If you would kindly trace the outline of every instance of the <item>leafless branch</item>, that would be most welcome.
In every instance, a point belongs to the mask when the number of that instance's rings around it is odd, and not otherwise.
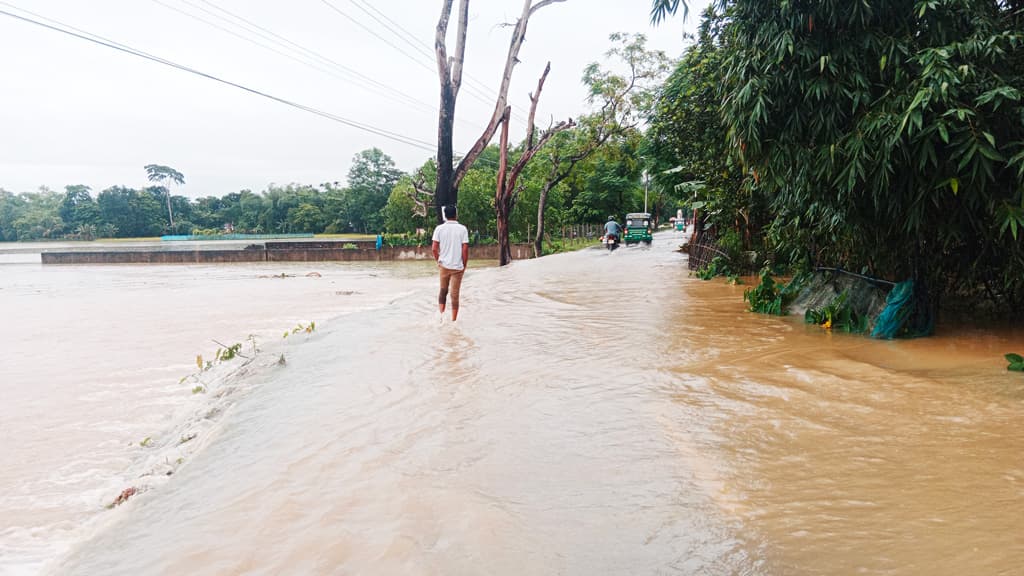
[[[430,190],[422,179],[412,181],[413,189],[405,194],[414,202],[413,213],[418,216],[425,217],[429,214],[433,204],[434,191]]]
[[[458,188],[461,181],[469,169],[493,138],[501,122],[502,117],[508,104],[507,96],[513,69],[519,61],[518,54],[524,41],[528,23],[530,16],[538,10],[548,5],[566,0],[542,0],[535,5],[532,4],[533,0],[524,0],[520,16],[516,22],[510,42],[500,86],[492,115],[486,127],[469,151],[456,168],[453,176],[454,188]]]

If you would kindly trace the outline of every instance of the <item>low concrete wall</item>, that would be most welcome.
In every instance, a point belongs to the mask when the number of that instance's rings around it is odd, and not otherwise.
[[[424,260],[432,259],[430,247],[384,247],[379,251],[370,243],[363,243],[354,249],[341,248],[346,242],[274,242],[265,246],[253,245],[237,250],[200,250],[138,251],[42,252],[42,264],[148,264],[267,262],[365,261]],[[499,255],[498,245],[470,246],[470,260],[497,260]],[[532,245],[512,245],[513,259],[528,259],[533,257]]]
[[[266,251],[262,250],[204,250],[184,251],[180,250],[166,251],[138,251],[100,252],[94,251],[72,252],[42,252],[41,257],[42,264],[159,264],[261,262],[266,260]]]

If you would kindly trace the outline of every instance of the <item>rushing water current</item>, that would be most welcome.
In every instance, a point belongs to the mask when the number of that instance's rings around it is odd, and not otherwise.
[[[951,329],[927,340],[883,342],[827,332],[794,319],[746,313],[740,287],[690,278],[672,234],[662,234],[651,249],[591,250],[466,272],[459,323],[438,320],[431,263],[79,267],[0,263],[0,314],[5,319],[0,362],[0,574],[725,574],[1020,574],[1024,559],[1024,376],[1005,371],[1004,352],[1024,352],[1022,333]],[[245,343],[240,357],[198,373],[194,355],[213,358],[213,340]],[[105,507],[130,486],[140,492],[110,510]],[[282,336],[282,332],[312,320],[317,330]]]

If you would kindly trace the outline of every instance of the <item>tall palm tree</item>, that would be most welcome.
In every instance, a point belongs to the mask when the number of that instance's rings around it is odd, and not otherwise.
[[[167,205],[169,217],[170,229],[173,233],[174,225],[173,215],[171,205],[171,192],[169,184],[184,184],[184,175],[171,167],[161,165],[151,164],[144,167],[148,175],[149,182],[159,182],[164,185],[166,192]]]

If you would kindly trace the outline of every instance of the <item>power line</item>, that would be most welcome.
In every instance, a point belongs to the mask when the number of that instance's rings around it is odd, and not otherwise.
[[[330,66],[338,68],[342,71],[341,75],[316,63],[289,54],[251,38],[238,33],[225,27],[166,3],[161,0],[151,0],[156,4],[217,29],[223,32],[272,52],[320,72],[349,83],[357,78],[373,85],[360,87],[381,95],[399,99],[402,103],[419,107],[426,110],[434,111],[434,107],[400,91],[361,74],[354,70],[334,62],[330,60]],[[251,33],[252,32],[224,18],[186,0],[182,2]],[[282,43],[256,31],[256,34],[285,49],[295,51]],[[359,80],[355,80],[358,86]]]
[[[338,69],[343,74],[352,76],[373,86],[360,85],[357,81],[357,86],[376,93],[396,98],[402,103],[417,107],[422,110],[437,113],[436,107],[394,87],[381,82],[350,67],[340,63],[316,51],[301,45],[256,23],[207,0],[199,0],[204,4],[244,24],[244,26],[228,18],[187,0],[179,0],[184,4],[201,11],[245,32],[256,35],[278,46],[301,55],[304,59],[307,54],[330,67]],[[158,4],[235,36],[339,79],[348,80],[309,62],[286,54],[210,22],[202,18],[166,4],[160,0],[152,0]],[[463,118],[455,118],[462,126],[470,126],[477,130],[483,130],[482,126]]]
[[[358,0],[349,0],[352,4],[391,32],[397,37],[429,59],[433,60],[436,56],[433,49],[423,43],[416,40],[415,36],[403,28],[383,13],[370,4],[365,5]],[[400,29],[402,33],[399,33],[396,29]]]
[[[365,12],[395,35],[407,43],[421,51],[427,58],[433,60],[436,56],[432,47],[418,38],[411,32],[392,19],[383,12],[365,0],[348,0],[355,6]],[[476,88],[477,93],[489,99],[493,98],[489,93],[491,89],[482,82],[464,72],[463,76],[467,83],[468,88]],[[517,109],[524,114],[528,113],[517,105],[513,104],[513,108]],[[387,24],[382,21],[367,10],[371,10],[385,20]],[[475,86],[468,86],[471,81]]]
[[[215,81],[334,121],[354,128],[404,144],[433,152],[436,151],[434,144],[363,123],[298,103],[228,80],[189,67],[142,51],[129,46],[73,27],[52,19],[38,15],[5,2],[0,3],[57,25],[52,25],[0,9],[0,14],[119,51]]]
[[[355,24],[408,58],[415,63],[424,68],[429,72],[433,73],[435,70],[393,43],[377,33],[372,29],[343,11],[327,0],[321,0],[321,2],[337,13]]]
[[[432,65],[425,64],[424,61],[413,55],[386,38],[385,38],[368,26],[339,8],[328,0],[321,0],[321,2],[337,13],[383,42],[421,67],[432,73],[437,73]],[[479,90],[471,86],[465,85],[464,87],[469,95],[472,96],[484,104],[491,105],[491,97]],[[383,24],[380,19],[374,18],[392,33],[409,43],[401,34],[386,24]],[[436,56],[424,54],[428,59],[433,60]],[[513,105],[514,108],[519,109],[518,106]],[[366,10],[357,5],[365,12]]]

